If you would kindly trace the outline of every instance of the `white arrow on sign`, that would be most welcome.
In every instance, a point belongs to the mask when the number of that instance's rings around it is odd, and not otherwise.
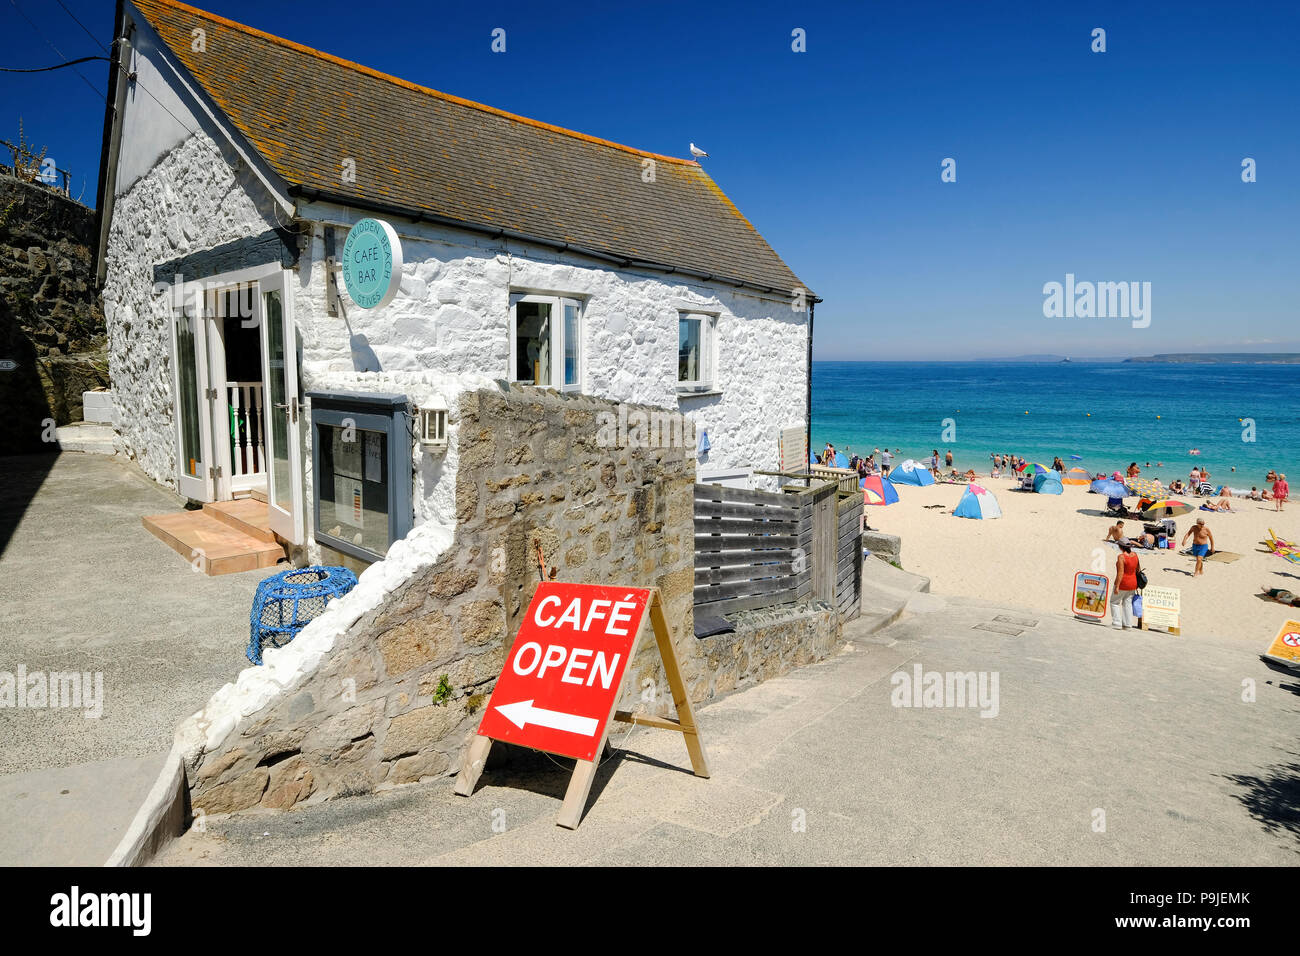
[[[587,736],[593,735],[597,729],[599,722],[593,718],[533,707],[534,700],[530,699],[506,705],[500,705],[496,709],[512,723],[522,729],[528,724],[532,724]]]

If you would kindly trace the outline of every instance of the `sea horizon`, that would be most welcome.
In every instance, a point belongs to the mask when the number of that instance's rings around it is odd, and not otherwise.
[[[1094,360],[1036,361],[1006,360],[900,361],[813,361],[812,452],[820,452],[829,440],[839,450],[864,455],[887,444],[897,459],[928,457],[936,447],[942,457],[951,448],[956,468],[987,476],[993,453],[1011,454],[1047,464],[1058,454],[1068,466],[1109,474],[1136,461],[1143,474],[1166,482],[1186,477],[1193,465],[1210,470],[1212,483],[1241,489],[1264,488],[1266,473],[1273,468],[1300,477],[1300,387],[1286,365],[1265,363],[1156,363]]]

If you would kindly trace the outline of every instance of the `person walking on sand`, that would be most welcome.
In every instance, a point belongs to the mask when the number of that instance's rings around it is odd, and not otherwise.
[[[1286,499],[1289,495],[1289,487],[1284,473],[1279,473],[1276,481],[1273,486],[1273,498],[1275,505],[1275,510],[1279,512],[1283,510],[1283,505]]]
[[[1132,551],[1132,545],[1126,538],[1117,542],[1120,549],[1115,569],[1116,587],[1111,600],[1112,627],[1116,629],[1128,629],[1135,626],[1133,611],[1133,598],[1138,588],[1137,574],[1140,569],[1139,559]]]
[[[1203,559],[1214,551],[1214,539],[1203,518],[1198,518],[1195,524],[1186,532],[1180,544],[1184,544],[1189,536],[1193,538],[1192,553],[1196,558],[1194,576],[1203,574]]]

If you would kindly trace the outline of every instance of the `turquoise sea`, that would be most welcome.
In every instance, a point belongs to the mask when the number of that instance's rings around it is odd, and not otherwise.
[[[1240,487],[1261,486],[1270,467],[1286,472],[1290,482],[1300,481],[1300,367],[1279,365],[1091,363],[984,363],[818,362],[813,363],[812,447],[819,453],[830,440],[838,450],[866,454],[876,446],[902,449],[902,457],[927,458],[933,449],[953,451],[956,466],[987,474],[992,452],[1011,453],[1050,465],[1054,454],[1091,472],[1123,470],[1136,459],[1144,474],[1167,481],[1186,476],[1193,464],[1210,468],[1213,483]],[[952,419],[953,440],[944,440],[945,419]],[[1241,419],[1254,419],[1253,434]]]

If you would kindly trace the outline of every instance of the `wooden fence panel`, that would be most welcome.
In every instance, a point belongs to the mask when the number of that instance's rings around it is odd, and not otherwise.
[[[717,485],[695,485],[694,509],[695,585],[694,602],[698,613],[720,614],[793,602],[807,592],[810,579],[807,545],[810,535],[811,506],[796,495],[725,487]]]
[[[696,613],[720,614],[818,598],[829,602],[847,619],[860,613],[862,499],[858,491],[844,497],[834,484],[826,483],[792,493],[769,492],[712,485],[696,485],[694,495],[695,601]]]

